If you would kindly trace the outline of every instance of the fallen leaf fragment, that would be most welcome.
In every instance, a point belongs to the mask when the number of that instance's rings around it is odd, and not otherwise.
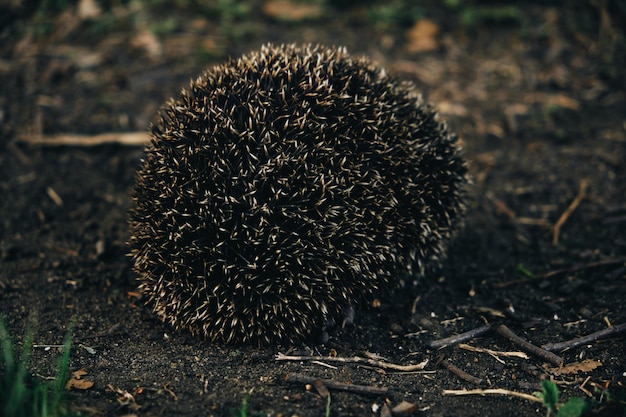
[[[321,379],[317,379],[314,383],[313,385],[318,393],[322,398],[326,398],[330,394],[328,388],[326,387]]]
[[[101,10],[99,4],[94,0],[80,0],[78,4],[77,11],[78,17],[82,20],[92,20],[98,18],[101,14]]]
[[[132,411],[137,411],[142,407],[136,403],[134,396],[127,391],[116,387],[111,384],[108,384],[106,389],[117,394],[118,395],[117,399],[119,406],[126,406]]]
[[[439,26],[432,21],[425,19],[419,19],[407,34],[408,40],[407,50],[413,53],[430,51],[438,49],[439,45],[438,41],[436,40],[436,36],[439,31]]]
[[[602,362],[595,360],[591,359],[587,359],[580,362],[571,363],[561,367],[546,368],[546,371],[554,375],[562,375],[575,374],[579,372],[589,372],[603,365]]]
[[[564,94],[555,94],[553,95],[547,95],[547,99],[545,103],[548,106],[555,106],[568,109],[570,110],[577,111],[580,109],[580,102],[577,100]]]
[[[131,41],[131,46],[136,49],[144,51],[150,59],[155,59],[161,56],[163,51],[163,46],[155,34],[149,30],[145,29],[135,35]]]
[[[323,10],[320,4],[301,3],[293,2],[289,0],[271,0],[266,2],[263,8],[264,14],[268,16],[279,20],[291,22],[299,22],[305,20],[311,20],[320,18],[323,14]]]
[[[394,407],[393,407],[391,411],[393,416],[408,416],[413,415],[414,412],[417,411],[417,404],[408,402],[406,401],[402,401],[402,402]]]
[[[91,388],[94,384],[94,382],[81,378],[86,375],[87,375],[87,371],[81,369],[73,372],[72,371],[70,379],[67,382],[65,388],[69,390],[69,389],[73,389],[84,390]]]
[[[389,407],[386,403],[384,404],[383,405],[381,409],[380,416],[381,417],[391,417],[392,415],[391,409]]]
[[[469,112],[467,108],[461,104],[448,101],[440,101],[437,106],[437,108],[441,114],[446,115],[458,116],[459,117],[468,116]]]

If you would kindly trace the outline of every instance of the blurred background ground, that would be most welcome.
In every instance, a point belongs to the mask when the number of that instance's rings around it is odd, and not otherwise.
[[[443,390],[476,387],[435,364],[440,354],[493,387],[532,393],[546,377],[556,380],[564,397],[579,396],[593,402],[594,415],[624,415],[626,358],[623,335],[561,352],[567,364],[589,359],[603,363],[594,369],[561,375],[547,368],[541,359],[504,358],[502,363],[489,355],[452,347],[437,352],[424,348],[424,342],[490,323],[504,323],[536,344],[561,341],[626,322],[626,169],[623,162],[626,148],[626,1],[610,0],[504,2],[451,0],[441,1],[220,0],[208,1],[7,0],[0,5],[0,308],[19,347],[28,317],[35,317],[37,343],[60,344],[73,316],[76,321],[70,370],[85,369],[94,387],[72,391],[72,403],[86,415],[229,415],[249,396],[248,415],[318,416],[324,413],[326,399],[282,380],[287,372],[394,389],[393,395],[370,398],[333,391],[331,416],[378,415],[372,410],[388,399],[393,406],[403,400],[417,404],[419,416],[546,415],[540,404],[507,397],[451,397],[442,395]],[[394,296],[379,307],[358,313],[355,326],[335,332],[324,346],[310,346],[313,352],[347,357],[373,352],[397,363],[417,363],[429,358],[428,373],[406,374],[347,364],[332,369],[309,363],[275,363],[274,354],[291,348],[254,349],[217,346],[174,332],[157,321],[138,299],[126,252],[128,196],[142,152],[141,146],[110,145],[84,146],[95,134],[146,131],[161,104],[207,67],[268,43],[310,42],[346,46],[352,55],[366,54],[395,75],[415,82],[463,140],[474,180],[466,230],[458,237],[442,274],[425,279],[417,296]],[[31,360],[32,373],[41,376],[52,375],[57,352],[36,349]],[[69,133],[81,135],[82,146],[33,145],[31,139]],[[519,350],[493,333],[470,343],[500,351]],[[555,236],[555,224],[579,194],[582,198]],[[132,393],[137,404],[120,404],[118,389]]]

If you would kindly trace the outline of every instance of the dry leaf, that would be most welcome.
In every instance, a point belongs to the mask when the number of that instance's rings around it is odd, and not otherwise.
[[[414,414],[417,409],[417,404],[411,403],[406,401],[402,401],[401,403],[392,408],[392,415],[397,416],[409,416]]]
[[[133,48],[144,50],[150,58],[154,59],[162,55],[162,45],[161,43],[154,33],[146,29],[136,34],[131,41],[131,44]]]
[[[69,389],[73,389],[84,390],[91,388],[94,384],[94,382],[81,378],[89,372],[81,369],[76,371],[72,372],[71,377],[67,382],[65,388],[69,390]]]
[[[330,394],[328,389],[324,384],[321,379],[317,379],[314,383],[313,385],[318,393],[322,398],[326,398]]]
[[[101,13],[101,9],[96,0],[80,0],[78,4],[77,13],[78,17],[82,20],[88,20],[95,19],[99,17]]]
[[[455,103],[448,101],[440,101],[437,106],[439,113],[445,115],[450,115],[460,117],[467,116],[469,113],[468,109],[463,105],[459,103]]]
[[[263,12],[268,16],[280,20],[294,22],[316,19],[320,18],[323,14],[323,10],[321,4],[316,4],[296,3],[289,0],[271,0],[266,2],[263,8]]]
[[[85,390],[91,388],[94,384],[94,382],[92,381],[81,379],[69,379],[66,385],[66,389],[72,389]]]
[[[119,395],[117,398],[117,400],[120,406],[126,406],[132,411],[136,411],[142,407],[136,403],[134,396],[127,391],[122,389],[117,388],[111,384],[108,384],[106,388],[111,391]]]
[[[561,367],[548,368],[545,370],[554,375],[560,375],[575,374],[579,372],[589,372],[603,365],[600,361],[598,361],[591,359],[587,359],[580,362],[571,363]]]
[[[556,94],[552,95],[547,95],[547,106],[556,106],[564,108],[575,111],[578,111],[580,108],[580,102],[577,100],[564,94]]]
[[[580,110],[580,102],[577,100],[565,94],[560,93],[558,94],[530,93],[525,96],[527,102],[535,104],[541,104],[544,108],[548,108],[552,106],[564,108],[574,111]]]
[[[56,18],[55,27],[52,39],[59,40],[65,39],[76,30],[77,30],[80,25],[81,21],[72,10],[68,9],[60,13]]]
[[[389,407],[385,402],[381,408],[380,417],[391,417],[392,415],[391,409]]]
[[[438,42],[435,38],[439,30],[438,25],[432,21],[425,19],[420,19],[415,24],[408,32],[408,41],[407,50],[412,53],[436,50],[439,46]]]

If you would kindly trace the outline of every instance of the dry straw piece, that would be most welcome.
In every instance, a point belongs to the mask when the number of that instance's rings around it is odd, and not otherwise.
[[[257,344],[290,343],[307,337],[331,320],[339,320],[349,308],[366,304],[398,285],[403,277],[418,277],[439,264],[463,214],[467,169],[454,136],[411,84],[396,81],[366,58],[352,58],[345,49],[308,45],[268,46],[210,69],[162,109],[137,176],[130,218],[131,235],[129,244],[141,290],[161,320],[213,341]]]

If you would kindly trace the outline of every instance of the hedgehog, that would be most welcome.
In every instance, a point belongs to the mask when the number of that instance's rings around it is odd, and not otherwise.
[[[339,323],[347,310],[366,306],[398,286],[407,276],[417,278],[441,266],[451,239],[462,223],[468,174],[458,141],[412,83],[398,81],[365,57],[351,57],[345,48],[316,45],[270,45],[209,69],[161,108],[136,176],[131,205],[129,249],[140,290],[158,317],[176,329],[184,329],[215,343],[265,345],[301,342],[333,320]]]

